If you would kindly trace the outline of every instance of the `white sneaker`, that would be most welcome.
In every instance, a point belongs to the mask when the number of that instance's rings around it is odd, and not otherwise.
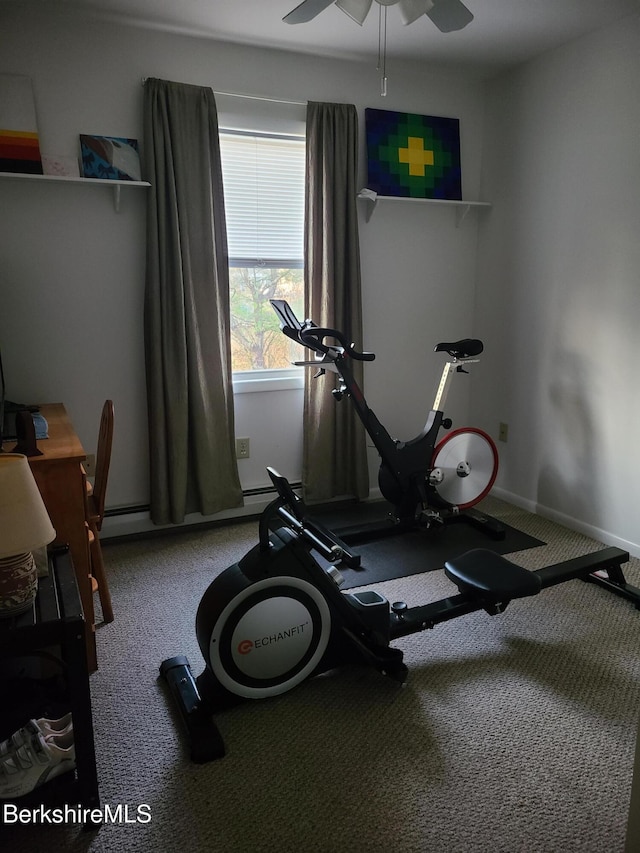
[[[27,724],[22,727],[9,738],[0,743],[0,757],[6,755],[29,741],[36,734],[42,734],[46,740],[55,739],[72,731],[72,713],[68,713],[61,718],[56,720],[43,718],[29,720]]]
[[[14,799],[29,793],[57,776],[69,771],[75,769],[75,751],[72,732],[68,732],[53,739],[47,741],[41,733],[35,734],[29,740],[5,755],[0,755],[0,799]]]
[[[72,714],[69,712],[59,719],[53,719],[41,718],[37,720],[32,720],[29,722],[35,724],[45,736],[52,734],[61,734],[72,729]]]

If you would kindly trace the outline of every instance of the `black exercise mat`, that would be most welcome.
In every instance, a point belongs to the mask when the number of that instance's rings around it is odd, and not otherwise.
[[[500,522],[506,534],[503,539],[497,540],[487,535],[477,528],[463,521],[428,529],[420,529],[362,544],[349,546],[351,551],[361,556],[361,569],[353,569],[340,565],[340,571],[346,580],[341,589],[346,589],[413,575],[442,568],[446,561],[475,548],[485,548],[500,554],[507,554],[545,545],[542,541]],[[310,508],[310,515],[334,532],[362,523],[369,522],[377,517],[384,519],[375,505],[350,505],[338,508]]]

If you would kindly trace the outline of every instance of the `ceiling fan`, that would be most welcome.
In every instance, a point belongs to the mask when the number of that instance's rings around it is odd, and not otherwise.
[[[428,16],[439,30],[446,33],[462,29],[473,20],[473,15],[460,0],[375,0],[379,5],[385,7],[397,5],[405,25],[411,24],[423,15]],[[357,23],[362,25],[372,5],[373,0],[305,0],[282,19],[289,24],[307,23],[335,2],[337,6]]]

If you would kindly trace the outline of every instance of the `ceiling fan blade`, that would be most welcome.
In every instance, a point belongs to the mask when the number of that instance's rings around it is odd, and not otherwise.
[[[405,25],[411,24],[433,7],[433,0],[399,0],[399,8],[402,19]]]
[[[334,0],[302,0],[304,1],[282,19],[286,23],[291,24],[306,23],[312,20],[329,6],[333,4]]]
[[[473,20],[474,16],[460,0],[434,0],[433,7],[426,12],[427,15],[441,32],[446,33],[462,29]]]
[[[336,0],[336,5],[357,23],[362,25],[372,5],[372,0]]]

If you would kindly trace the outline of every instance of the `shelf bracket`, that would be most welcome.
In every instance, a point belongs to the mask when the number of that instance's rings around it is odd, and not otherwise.
[[[377,199],[369,200],[367,207],[366,218],[366,222],[369,222],[376,208],[377,204]]]
[[[366,222],[369,222],[375,210],[378,199],[378,195],[375,191],[365,188],[359,192],[358,197],[364,199],[368,202],[366,209]]]
[[[459,228],[466,218],[470,210],[471,206],[469,203],[465,205],[457,206],[455,211],[456,219],[456,228]]]

